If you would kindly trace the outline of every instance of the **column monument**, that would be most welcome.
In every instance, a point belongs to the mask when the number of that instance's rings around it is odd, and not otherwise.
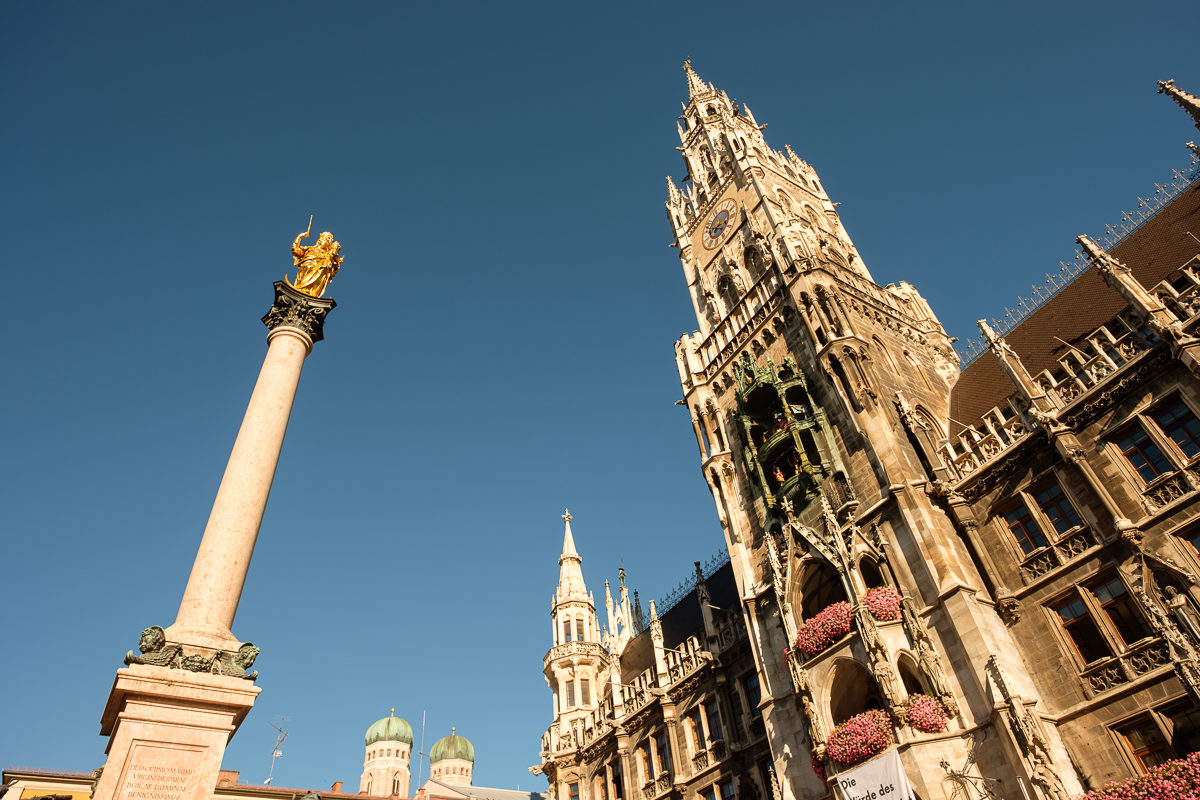
[[[275,301],[262,320],[268,329],[268,350],[220,485],[192,569],[175,622],[166,629],[153,625],[142,632],[138,653],[128,652],[125,668],[118,671],[101,719],[101,735],[108,736],[107,759],[93,793],[94,800],[206,800],[212,797],[225,747],[251,708],[260,689],[253,684],[258,672],[249,671],[259,651],[251,642],[240,642],[231,630],[267,502],[304,361],[315,342],[322,340],[324,319],[337,303],[321,296],[341,265],[340,244],[326,231],[310,247],[300,243],[312,233],[310,229],[295,238],[292,247],[297,274],[294,284],[286,279],[274,283]]]

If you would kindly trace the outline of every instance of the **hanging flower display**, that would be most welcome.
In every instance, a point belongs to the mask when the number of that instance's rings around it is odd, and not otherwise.
[[[1078,800],[1192,800],[1200,796],[1200,751],[1181,759],[1171,760],[1150,768],[1147,773],[1119,783],[1111,783],[1084,795]]]
[[[815,656],[850,632],[852,619],[850,606],[848,602],[843,601],[832,604],[804,622],[797,631],[796,648],[809,657]]]
[[[876,587],[867,591],[864,598],[864,602],[868,610],[877,621],[893,621],[899,619],[901,611],[901,596],[893,587]]]
[[[825,782],[827,779],[827,774],[821,761],[817,756],[815,752],[810,750],[810,761],[813,771],[820,781]]]
[[[831,760],[843,767],[858,763],[877,754],[893,742],[891,721],[887,713],[877,709],[863,712],[836,726],[826,739],[826,753]]]
[[[930,733],[941,733],[947,728],[949,716],[941,702],[938,698],[920,694],[915,694],[910,696],[904,705],[906,709],[905,720],[913,727],[923,732]]]

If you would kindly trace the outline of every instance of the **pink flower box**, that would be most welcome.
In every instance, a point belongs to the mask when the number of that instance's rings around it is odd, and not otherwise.
[[[892,727],[889,715],[882,710],[868,710],[849,719],[835,727],[826,739],[826,754],[834,762],[842,766],[848,766],[858,763],[878,754],[893,742]]]
[[[809,619],[804,621],[797,631],[796,646],[807,657],[815,656],[850,632],[852,625],[851,609],[848,602],[842,601],[828,606]]]
[[[868,590],[864,597],[864,605],[877,621],[893,621],[900,618],[901,610],[901,595],[892,587],[878,587]]]
[[[810,750],[810,761],[814,774],[823,782],[827,782],[827,775],[821,760],[817,757],[816,753]]]
[[[1194,800],[1200,796],[1200,751],[1181,759],[1171,760],[1149,769],[1148,774],[1135,777],[1120,783],[1111,783],[1084,795],[1078,800]]]
[[[921,694],[915,694],[910,696],[905,704],[906,708],[905,719],[909,725],[920,731],[928,733],[940,733],[946,730],[949,720],[949,716],[939,699]]]

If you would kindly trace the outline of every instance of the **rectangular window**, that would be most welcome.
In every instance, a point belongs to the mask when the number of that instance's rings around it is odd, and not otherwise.
[[[576,706],[575,697],[575,682],[572,680],[566,682],[567,702],[566,704],[568,708],[572,708]]]
[[[608,800],[609,797],[607,777],[601,774],[599,782],[599,800]]]
[[[576,628],[576,641],[584,641],[584,622],[582,618],[580,618],[575,620]]]
[[[1171,741],[1173,748],[1177,753],[1186,754],[1200,750],[1200,710],[1188,702],[1165,711],[1163,713],[1169,723]]]
[[[716,700],[709,700],[704,706],[706,720],[708,727],[710,741],[720,741],[724,739],[723,731]]]
[[[667,735],[665,731],[660,731],[654,736],[655,753],[657,761],[656,764],[657,771],[660,775],[671,771],[671,761]]]
[[[580,686],[581,704],[585,706],[590,705],[590,682],[588,678],[580,678]]]
[[[1029,511],[1023,503],[1016,508],[1003,515],[1006,523],[1024,553],[1028,554],[1037,549],[1047,546],[1048,542],[1044,534],[1034,521]]]
[[[1144,482],[1150,483],[1161,475],[1172,472],[1173,468],[1158,447],[1141,427],[1135,427],[1116,439],[1116,443],[1125,457],[1138,473]]]
[[[1127,646],[1153,634],[1141,614],[1136,608],[1120,580],[1114,577],[1104,582],[1089,587]]]
[[[1180,398],[1176,398],[1151,412],[1150,416],[1158,425],[1166,436],[1176,444],[1185,457],[1189,460],[1200,453],[1200,422]]]
[[[568,619],[563,621],[563,643],[568,643],[572,641],[571,636],[571,621]]]
[[[1156,721],[1151,716],[1143,716],[1133,723],[1123,727],[1118,731],[1124,738],[1127,744],[1144,771],[1175,757],[1174,753],[1162,733]]]
[[[640,773],[641,782],[644,784],[654,779],[654,775],[649,742],[643,742],[638,748],[636,752],[638,766]]]
[[[1080,527],[1082,523],[1074,508],[1065,496],[1057,483],[1050,483],[1040,490],[1034,493],[1035,501],[1060,536],[1073,528]]]
[[[575,782],[568,784],[568,796],[569,800],[579,800],[579,784]]]
[[[756,719],[760,717],[762,712],[758,705],[761,700],[761,689],[758,676],[755,672],[743,679],[743,687],[749,707],[750,717]]]
[[[707,749],[707,747],[701,722],[699,708],[688,713],[685,717],[685,726],[688,731],[694,753],[700,753]]]
[[[623,800],[623,775],[621,765],[619,760],[613,762],[611,771],[612,773],[612,793],[614,800]]]
[[[701,791],[701,797],[705,800],[717,800],[717,792],[715,784]]]
[[[734,785],[731,780],[725,780],[718,784],[721,800],[735,800]]]
[[[1055,606],[1054,610],[1060,618],[1063,627],[1075,644],[1085,663],[1089,663],[1113,655],[1103,637],[1089,613],[1082,599],[1075,597]]]

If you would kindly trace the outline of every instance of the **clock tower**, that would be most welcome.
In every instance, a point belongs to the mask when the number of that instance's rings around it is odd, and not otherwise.
[[[688,100],[677,123],[685,172],[682,187],[668,177],[666,209],[699,327],[675,345],[682,390],[731,559],[758,670],[747,729],[768,739],[783,800],[827,792],[815,767],[830,775],[847,766],[829,740],[837,727],[853,720],[882,719],[910,780],[921,797],[941,796],[946,774],[938,763],[972,764],[972,730],[1001,726],[993,712],[998,694],[1033,698],[1032,683],[963,538],[934,496],[946,477],[936,456],[960,364],[948,336],[922,296],[908,283],[877,285],[815,170],[789,147],[773,150],[748,106],[739,107],[685,63]],[[1022,757],[1007,728],[993,731],[990,774],[1076,793],[1066,753],[1055,731],[1036,734],[1046,744],[1036,759]],[[940,708],[947,720],[935,742],[904,721],[914,703]],[[885,596],[894,606],[878,611]]]

